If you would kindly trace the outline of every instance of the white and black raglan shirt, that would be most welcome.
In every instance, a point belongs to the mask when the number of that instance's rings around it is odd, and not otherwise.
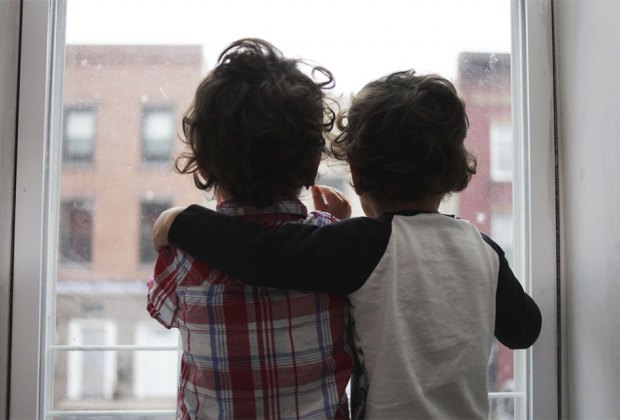
[[[276,230],[268,230],[260,224],[245,222],[192,205],[177,217],[170,228],[169,241],[194,257],[249,284],[257,286],[336,292],[348,295],[354,326],[353,337],[357,370],[353,373],[352,400],[352,418],[460,418],[487,419],[489,411],[486,370],[494,336],[510,349],[527,348],[535,342],[541,329],[541,314],[536,304],[525,292],[511,270],[501,248],[467,221],[440,214],[409,210],[383,215],[377,218],[353,218],[322,227],[306,224],[285,224]]]

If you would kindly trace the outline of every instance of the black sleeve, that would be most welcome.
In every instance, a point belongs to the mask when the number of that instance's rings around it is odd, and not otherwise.
[[[354,218],[320,227],[314,225],[295,223],[285,223],[275,230],[270,230],[260,223],[245,222],[237,218],[221,214],[193,204],[176,217],[170,228],[168,239],[170,243],[197,259],[248,284],[258,286],[333,292],[348,294],[353,292],[363,285],[374,269],[385,251],[391,232],[391,224],[370,218]]]
[[[541,313],[536,303],[523,289],[510,268],[502,249],[488,237],[483,234],[483,238],[497,253],[499,257],[499,275],[496,293],[495,337],[504,345],[512,349],[523,349],[532,345],[538,337],[541,329],[542,321]]]

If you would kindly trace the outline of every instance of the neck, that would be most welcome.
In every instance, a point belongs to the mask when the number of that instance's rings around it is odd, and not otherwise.
[[[294,188],[286,193],[275,196],[275,201],[297,200],[301,191],[299,188]],[[238,200],[237,198],[222,189],[218,189],[216,194],[217,202],[232,200]]]
[[[369,197],[361,198],[364,210],[367,216],[372,217],[376,217],[383,213],[391,213],[403,210],[417,210],[427,212],[437,212],[442,199],[444,195],[432,195],[416,200],[379,200]]]

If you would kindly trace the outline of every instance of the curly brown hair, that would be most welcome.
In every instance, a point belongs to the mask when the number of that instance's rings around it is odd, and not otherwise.
[[[184,141],[189,147],[189,151],[183,153],[176,159],[175,166],[179,173],[192,174],[197,188],[209,191],[217,188],[225,191],[237,201],[262,207],[270,205],[304,186],[311,185],[316,175],[315,166],[325,147],[325,138],[334,126],[335,114],[324,91],[334,87],[334,78],[331,72],[322,67],[311,65],[304,60],[285,58],[281,51],[268,42],[260,39],[246,38],[230,44],[219,56],[217,65],[198,86],[192,105],[183,118]],[[302,71],[301,65],[308,66],[308,75]]]
[[[330,145],[331,153],[338,159],[347,161],[358,173],[354,187],[358,193],[368,193],[377,200],[417,200],[433,194],[447,194],[465,189],[476,170],[476,158],[465,149],[464,142],[469,124],[464,105],[451,81],[437,75],[416,75],[413,69],[390,74],[366,85],[352,100],[350,108],[338,117],[337,125],[341,132]]]

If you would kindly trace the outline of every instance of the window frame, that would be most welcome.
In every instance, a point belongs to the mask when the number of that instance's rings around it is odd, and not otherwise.
[[[44,320],[53,315],[49,311],[50,284],[43,280],[55,275],[55,243],[58,215],[56,202],[61,158],[61,148],[49,138],[60,135],[59,118],[49,113],[62,111],[61,69],[53,67],[63,61],[55,59],[63,53],[54,46],[65,44],[62,32],[65,0],[23,0],[21,35],[17,142],[12,319],[10,382],[9,389],[10,418],[42,418],[48,411],[47,402],[43,400],[47,369],[45,360],[51,360],[53,349],[43,347],[53,333],[45,329]],[[531,373],[527,379],[528,407],[523,407],[527,418],[558,418],[563,406],[561,372],[558,361],[562,354],[560,337],[563,299],[557,277],[557,244],[556,161],[554,125],[552,14],[552,0],[512,0],[513,64],[513,139],[527,139],[522,142],[516,141],[515,192],[520,197],[515,203],[515,223],[520,229],[515,231],[515,252],[522,252],[515,268],[541,308],[544,322],[541,336],[533,349],[521,353]]]

